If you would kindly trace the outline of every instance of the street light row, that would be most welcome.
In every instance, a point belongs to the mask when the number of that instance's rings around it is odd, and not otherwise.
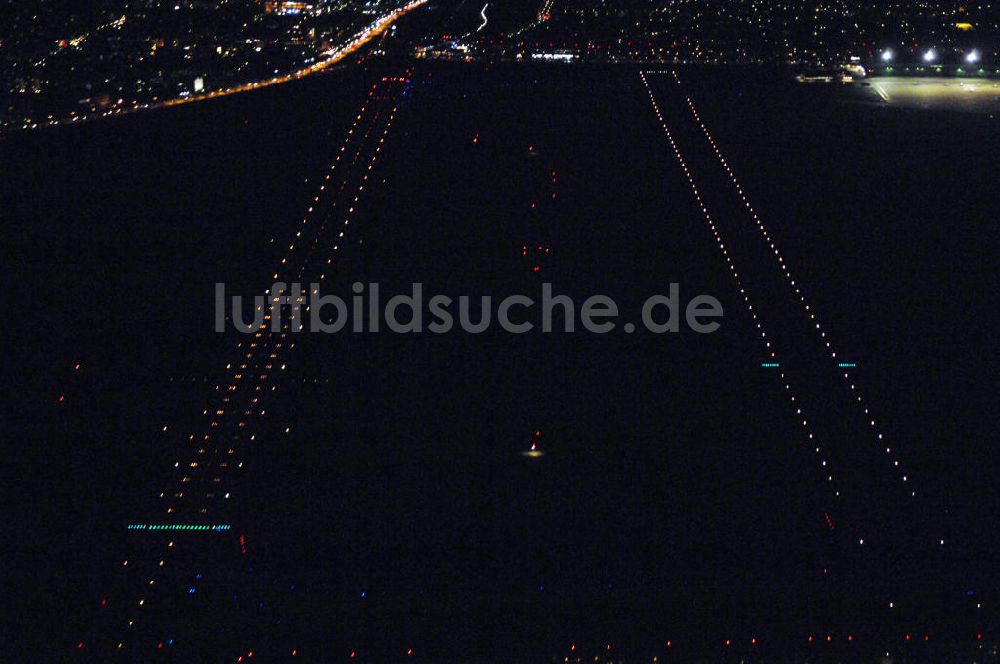
[[[970,64],[978,63],[981,59],[981,55],[978,49],[974,49],[964,54],[963,61]],[[935,48],[930,48],[922,53],[921,58],[923,61],[928,63],[935,62],[940,58]],[[886,63],[894,61],[896,56],[894,52],[891,48],[884,49],[880,56],[881,60]]]

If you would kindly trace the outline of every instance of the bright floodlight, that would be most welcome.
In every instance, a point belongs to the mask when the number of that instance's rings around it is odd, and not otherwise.
[[[980,57],[978,50],[973,50],[967,54],[965,58],[966,62],[970,63],[974,63],[979,61]]]
[[[892,61],[893,57],[893,53],[891,49],[886,49],[881,55],[881,59],[886,62]]]
[[[932,48],[924,53],[923,57],[924,61],[929,62],[933,62],[937,56],[936,52]]]

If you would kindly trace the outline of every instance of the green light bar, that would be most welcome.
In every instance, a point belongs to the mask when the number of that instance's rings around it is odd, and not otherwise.
[[[231,525],[227,524],[199,525],[201,524],[128,524],[127,530],[146,530],[169,531],[214,531],[216,532],[227,531],[231,529]]]
[[[838,367],[843,368],[853,368],[857,366],[857,364],[855,363],[840,363],[839,362]]]
[[[760,367],[767,368],[771,368],[778,367],[781,365],[778,363],[761,363]]]

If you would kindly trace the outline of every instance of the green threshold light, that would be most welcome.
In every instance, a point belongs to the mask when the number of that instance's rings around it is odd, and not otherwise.
[[[227,524],[215,524],[211,525],[193,524],[128,524],[127,530],[186,531],[212,531],[216,532],[227,531],[231,529],[231,525]]]

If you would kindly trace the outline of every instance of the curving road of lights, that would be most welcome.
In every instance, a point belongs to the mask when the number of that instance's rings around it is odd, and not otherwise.
[[[412,0],[408,4],[380,17],[353,36],[351,40],[340,46],[321,53],[323,59],[291,73],[205,93],[140,104],[134,101],[132,107],[120,107],[89,115],[76,115],[60,120],[53,119],[38,123],[27,122],[18,126],[0,126],[0,132],[13,131],[78,124],[89,120],[124,115],[142,111],[189,104],[233,95],[291,82],[322,71],[342,61],[355,53],[373,39],[379,36],[394,22],[409,12],[425,4],[428,0]]]
[[[483,7],[481,11],[480,15],[482,19],[482,23],[478,27],[475,32],[477,33],[481,31],[485,28],[488,22],[488,19],[486,15],[486,10],[489,5],[488,1]]]

